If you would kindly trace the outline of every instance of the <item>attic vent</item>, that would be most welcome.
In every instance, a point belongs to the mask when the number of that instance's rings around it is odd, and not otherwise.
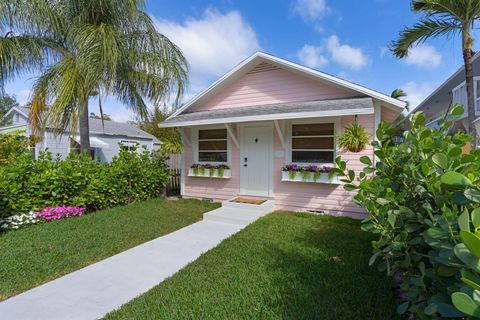
[[[252,74],[269,71],[276,70],[280,69],[280,68],[265,62],[263,62],[257,65],[257,66],[247,73],[248,74]]]

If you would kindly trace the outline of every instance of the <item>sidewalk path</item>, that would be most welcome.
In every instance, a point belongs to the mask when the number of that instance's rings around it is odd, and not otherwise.
[[[25,320],[86,319],[90,320],[100,318],[136,297],[142,294],[172,275],[197,258],[203,253],[214,247],[226,238],[242,229],[245,226],[209,221],[201,221],[123,252],[20,294],[0,303],[0,320]]]

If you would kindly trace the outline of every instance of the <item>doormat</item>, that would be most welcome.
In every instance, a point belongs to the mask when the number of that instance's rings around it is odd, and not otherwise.
[[[255,199],[243,197],[238,197],[232,200],[231,201],[231,202],[238,203],[248,204],[259,205],[263,204],[266,200]]]

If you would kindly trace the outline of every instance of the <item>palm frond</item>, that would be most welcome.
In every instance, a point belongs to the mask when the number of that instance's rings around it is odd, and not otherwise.
[[[434,18],[426,18],[421,20],[413,26],[405,28],[400,34],[398,39],[390,44],[390,49],[396,57],[405,58],[408,54],[410,48],[416,44],[420,44],[424,42],[428,39],[436,36],[453,34],[459,32],[461,29],[461,24],[457,21],[453,19],[446,20],[442,20]]]

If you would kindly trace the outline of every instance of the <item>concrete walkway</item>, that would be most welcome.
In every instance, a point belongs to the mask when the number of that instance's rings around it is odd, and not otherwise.
[[[172,275],[226,238],[242,229],[246,225],[217,222],[213,221],[202,221],[138,246],[40,286],[0,303],[0,320],[21,320],[28,319],[43,320],[66,319],[70,320],[79,319],[97,319],[112,311],[153,287]]]

